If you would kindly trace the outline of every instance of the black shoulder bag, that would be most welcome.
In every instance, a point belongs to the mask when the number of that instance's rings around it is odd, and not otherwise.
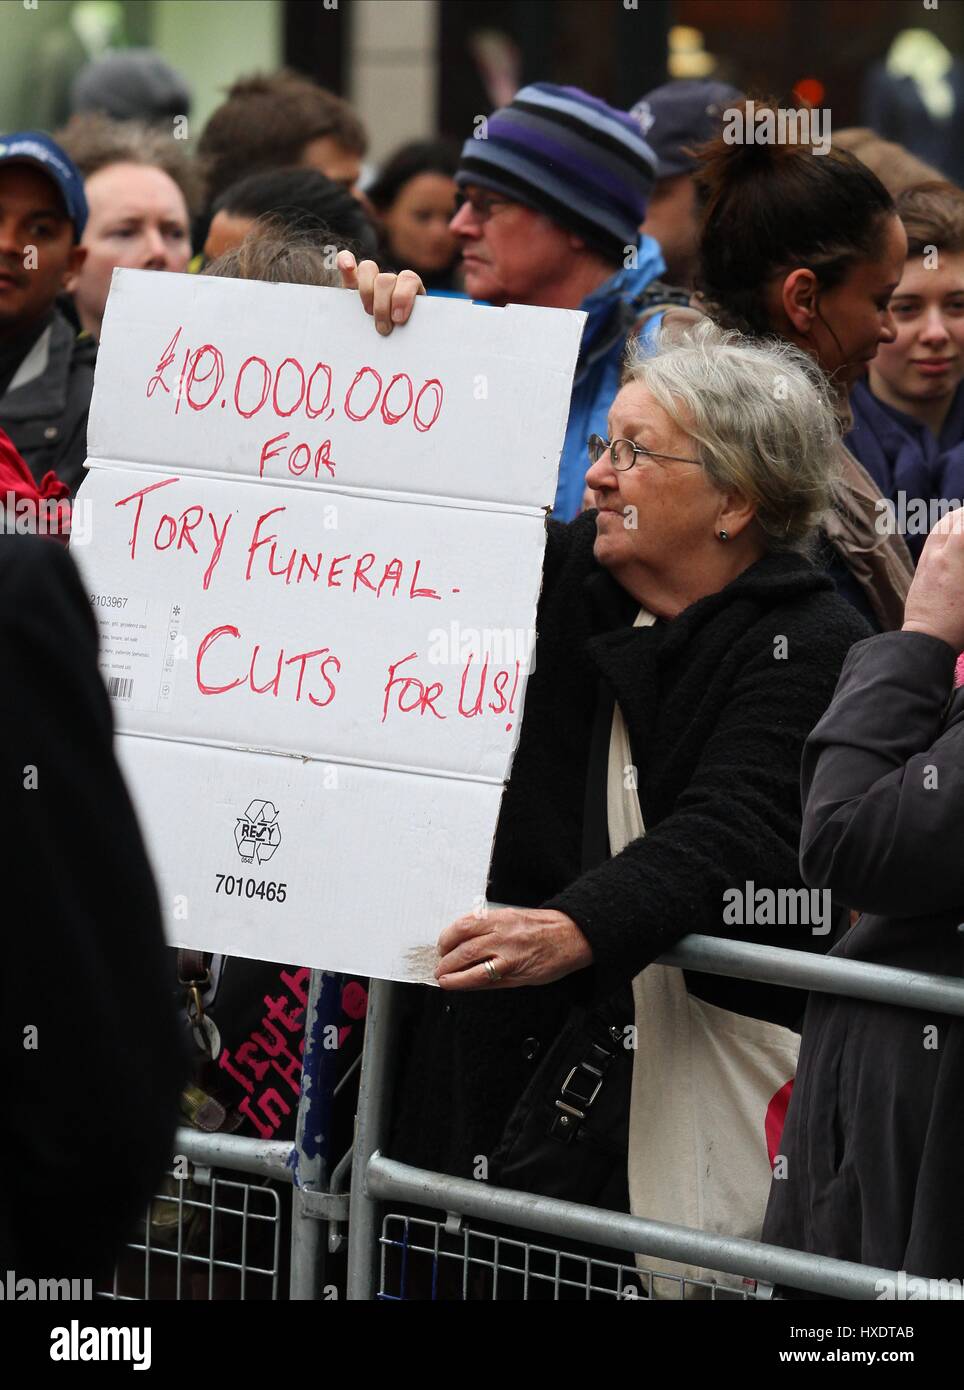
[[[489,1180],[501,1186],[620,1211],[629,1211],[627,1168],[630,1100],[633,1057],[634,1008],[631,984],[626,984],[600,1005],[576,1005],[563,1030],[547,1052],[511,1114],[498,1147],[490,1158]],[[583,826],[583,872],[609,859],[606,787],[609,742],[614,704],[612,692],[601,681],[590,744]]]

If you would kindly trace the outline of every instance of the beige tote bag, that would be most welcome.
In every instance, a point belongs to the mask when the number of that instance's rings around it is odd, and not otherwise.
[[[636,1038],[631,1097],[628,1176],[632,1214],[714,1233],[759,1239],[771,1180],[767,1135],[779,1129],[797,1063],[800,1035],[783,1027],[713,1006],[689,995],[682,970],[653,963],[633,980]],[[607,787],[610,847],[613,855],[645,833],[626,726],[617,703],[611,733]],[[641,1270],[714,1282],[724,1287],[743,1288],[742,1278],[639,1254],[636,1263]],[[653,1297],[680,1298],[677,1278],[653,1280]],[[686,1286],[686,1298],[708,1298],[711,1291]],[[648,626],[656,619],[643,609],[633,625]]]

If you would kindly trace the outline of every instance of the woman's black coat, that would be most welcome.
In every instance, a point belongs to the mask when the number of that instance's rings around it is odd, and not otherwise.
[[[520,906],[557,908],[574,918],[593,947],[595,965],[553,985],[455,995],[409,986],[391,1152],[409,1162],[466,1177],[477,1172],[477,1159],[493,1150],[515,1102],[576,999],[605,998],[689,932],[711,933],[808,950],[827,950],[831,937],[811,934],[810,927],[731,927],[722,922],[725,889],[799,887],[799,761],[805,738],[826,707],[848,648],[869,629],[851,607],[835,595],[830,580],[799,555],[767,555],[721,591],[696,602],[672,621],[633,629],[637,606],[594,560],[595,512],[566,525],[550,523],[539,611],[535,669],[527,687],[522,733],[500,814],[490,871],[489,900]],[[617,699],[628,726],[647,835],[589,873],[582,873],[591,735],[597,700]],[[690,974],[690,989],[716,1004],[798,1026],[803,1002],[795,991]],[[605,776],[590,781],[589,808],[605,821]]]
[[[787,1176],[773,1184],[763,1237],[770,1242],[931,1278],[964,1278],[964,1217],[960,1165],[964,1144],[964,1020],[960,1017],[815,994],[808,1005],[798,1074],[781,1145]],[[953,691],[956,652],[944,642],[919,633],[895,631],[859,643],[849,655],[831,706],[807,743],[804,761],[805,808],[801,863],[808,883],[825,886],[863,914],[832,954],[961,979],[964,967],[964,690]]]

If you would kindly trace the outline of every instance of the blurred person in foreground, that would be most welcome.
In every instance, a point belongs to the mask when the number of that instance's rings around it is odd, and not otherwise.
[[[834,924],[726,915],[727,894],[746,885],[794,891],[799,883],[799,761],[805,738],[826,707],[848,648],[869,629],[807,555],[833,480],[838,433],[826,383],[808,356],[787,344],[757,345],[703,323],[658,355],[634,358],[610,408],[604,438],[590,438],[587,476],[597,506],[569,524],[550,522],[522,730],[495,835],[487,897],[513,907],[464,916],[439,937],[438,990],[406,989],[406,1036],[390,1152],[404,1162],[469,1178],[484,1158],[492,1182],[561,1197],[734,1233],[759,1231],[771,1178],[765,1133],[779,1134],[805,998],[795,990],[673,970],[655,962],[691,931],[819,952],[828,946]],[[380,275],[368,264],[354,273],[381,332],[408,315],[419,285],[416,277]],[[583,1039],[606,1098],[593,1108],[565,1086]],[[624,1026],[635,1017],[639,1047],[627,1053]]]
[[[806,883],[828,889],[862,913],[832,954],[960,981],[964,967],[964,859],[957,846],[964,815],[964,692],[954,674],[964,640],[964,510],[941,518],[928,538],[908,597],[903,628],[858,643],[847,658],[833,701],[806,743],[803,768],[804,816],[800,863]],[[781,1145],[786,1164],[784,1179],[773,1184],[762,1238],[771,1243],[931,1279],[960,1280],[964,1235],[959,1156],[964,1148],[964,1021],[961,1016],[815,993],[808,1002],[798,1073]],[[928,1297],[910,1278],[907,1294],[878,1284],[880,1298]]]
[[[365,194],[378,216],[383,244],[377,258],[384,271],[397,271],[407,267],[419,275],[428,292],[455,289],[454,272],[459,259],[459,244],[449,228],[455,209],[456,191],[455,174],[458,162],[457,150],[444,141],[418,141],[402,146],[386,160],[374,182],[366,187]]]
[[[743,93],[728,84],[709,80],[683,79],[665,83],[646,94],[630,111],[657,158],[656,180],[647,203],[646,216],[640,230],[659,242],[666,268],[665,277],[671,285],[692,288],[698,263],[700,210],[694,174],[699,160],[694,150],[720,133],[726,109],[744,101]]]
[[[329,253],[326,269],[330,274],[332,284],[341,284],[335,257],[339,249],[346,248],[362,260],[372,256],[377,248],[377,234],[362,206],[343,186],[314,169],[286,168],[251,175],[230,186],[214,203],[204,250],[206,261],[213,262],[241,245],[252,231],[271,226],[276,232],[281,228],[302,244],[309,240]]]
[[[759,338],[783,338],[811,354],[830,380],[842,429],[850,425],[849,391],[882,346],[894,342],[897,329],[888,304],[904,272],[908,241],[891,197],[875,175],[853,155],[833,148],[818,157],[808,143],[729,143],[722,135],[703,149],[697,177],[704,206],[696,298],[718,324]],[[840,591],[877,630],[901,627],[903,604],[914,571],[911,556],[901,538],[879,527],[883,500],[877,485],[841,442],[831,508],[823,520],[822,560]],[[756,119],[768,108],[756,102]]]
[[[908,257],[890,305],[897,331],[893,342],[883,344],[852,392],[853,427],[845,439],[848,446],[895,507],[893,524],[901,530],[914,557],[919,557],[932,522],[964,499],[964,206],[964,191],[942,180],[909,188],[898,197],[896,206],[908,237]]]
[[[88,217],[82,175],[63,150],[48,135],[28,130],[0,138],[0,425],[14,442],[38,484],[51,470],[73,491],[81,481],[86,455],[86,431],[97,347],[90,338],[79,338],[73,326],[58,308],[58,299],[82,266],[87,253],[80,243]]]
[[[191,258],[191,217],[200,204],[202,182],[180,144],[169,135],[134,121],[117,122],[100,115],[75,116],[57,137],[83,175],[88,217],[81,243],[87,253],[83,263],[68,282],[81,328],[99,340],[113,271],[117,267],[184,272]]]
[[[520,90],[509,105],[493,113],[478,134],[465,140],[456,177],[463,201],[450,226],[461,245],[464,288],[470,297],[501,306],[511,303],[584,310],[588,317],[581,340],[553,515],[567,521],[579,512],[584,492],[585,442],[589,434],[604,432],[607,412],[617,390],[626,343],[654,327],[660,310],[670,302],[686,305],[688,293],[674,294],[659,280],[665,268],[659,247],[651,237],[640,234],[657,162],[633,117],[576,88],[537,82]]]
[[[0,538],[0,815],[5,843],[14,850],[9,881],[22,887],[21,909],[6,911],[2,986],[4,1107],[1,1124],[0,1267],[32,1278],[96,1278],[106,1272],[171,1156],[183,1059],[164,969],[164,946],[158,899],[137,821],[114,755],[110,704],[97,664],[97,627],[80,578],[65,548],[40,537],[13,534]]]

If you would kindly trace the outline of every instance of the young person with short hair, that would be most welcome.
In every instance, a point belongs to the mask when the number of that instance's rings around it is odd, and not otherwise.
[[[904,530],[907,543],[916,561],[936,516],[964,498],[964,206],[964,191],[947,182],[932,181],[908,189],[897,198],[897,209],[908,235],[908,256],[890,307],[897,331],[894,340],[883,344],[852,392],[853,427],[845,442],[896,508],[896,524]]]

